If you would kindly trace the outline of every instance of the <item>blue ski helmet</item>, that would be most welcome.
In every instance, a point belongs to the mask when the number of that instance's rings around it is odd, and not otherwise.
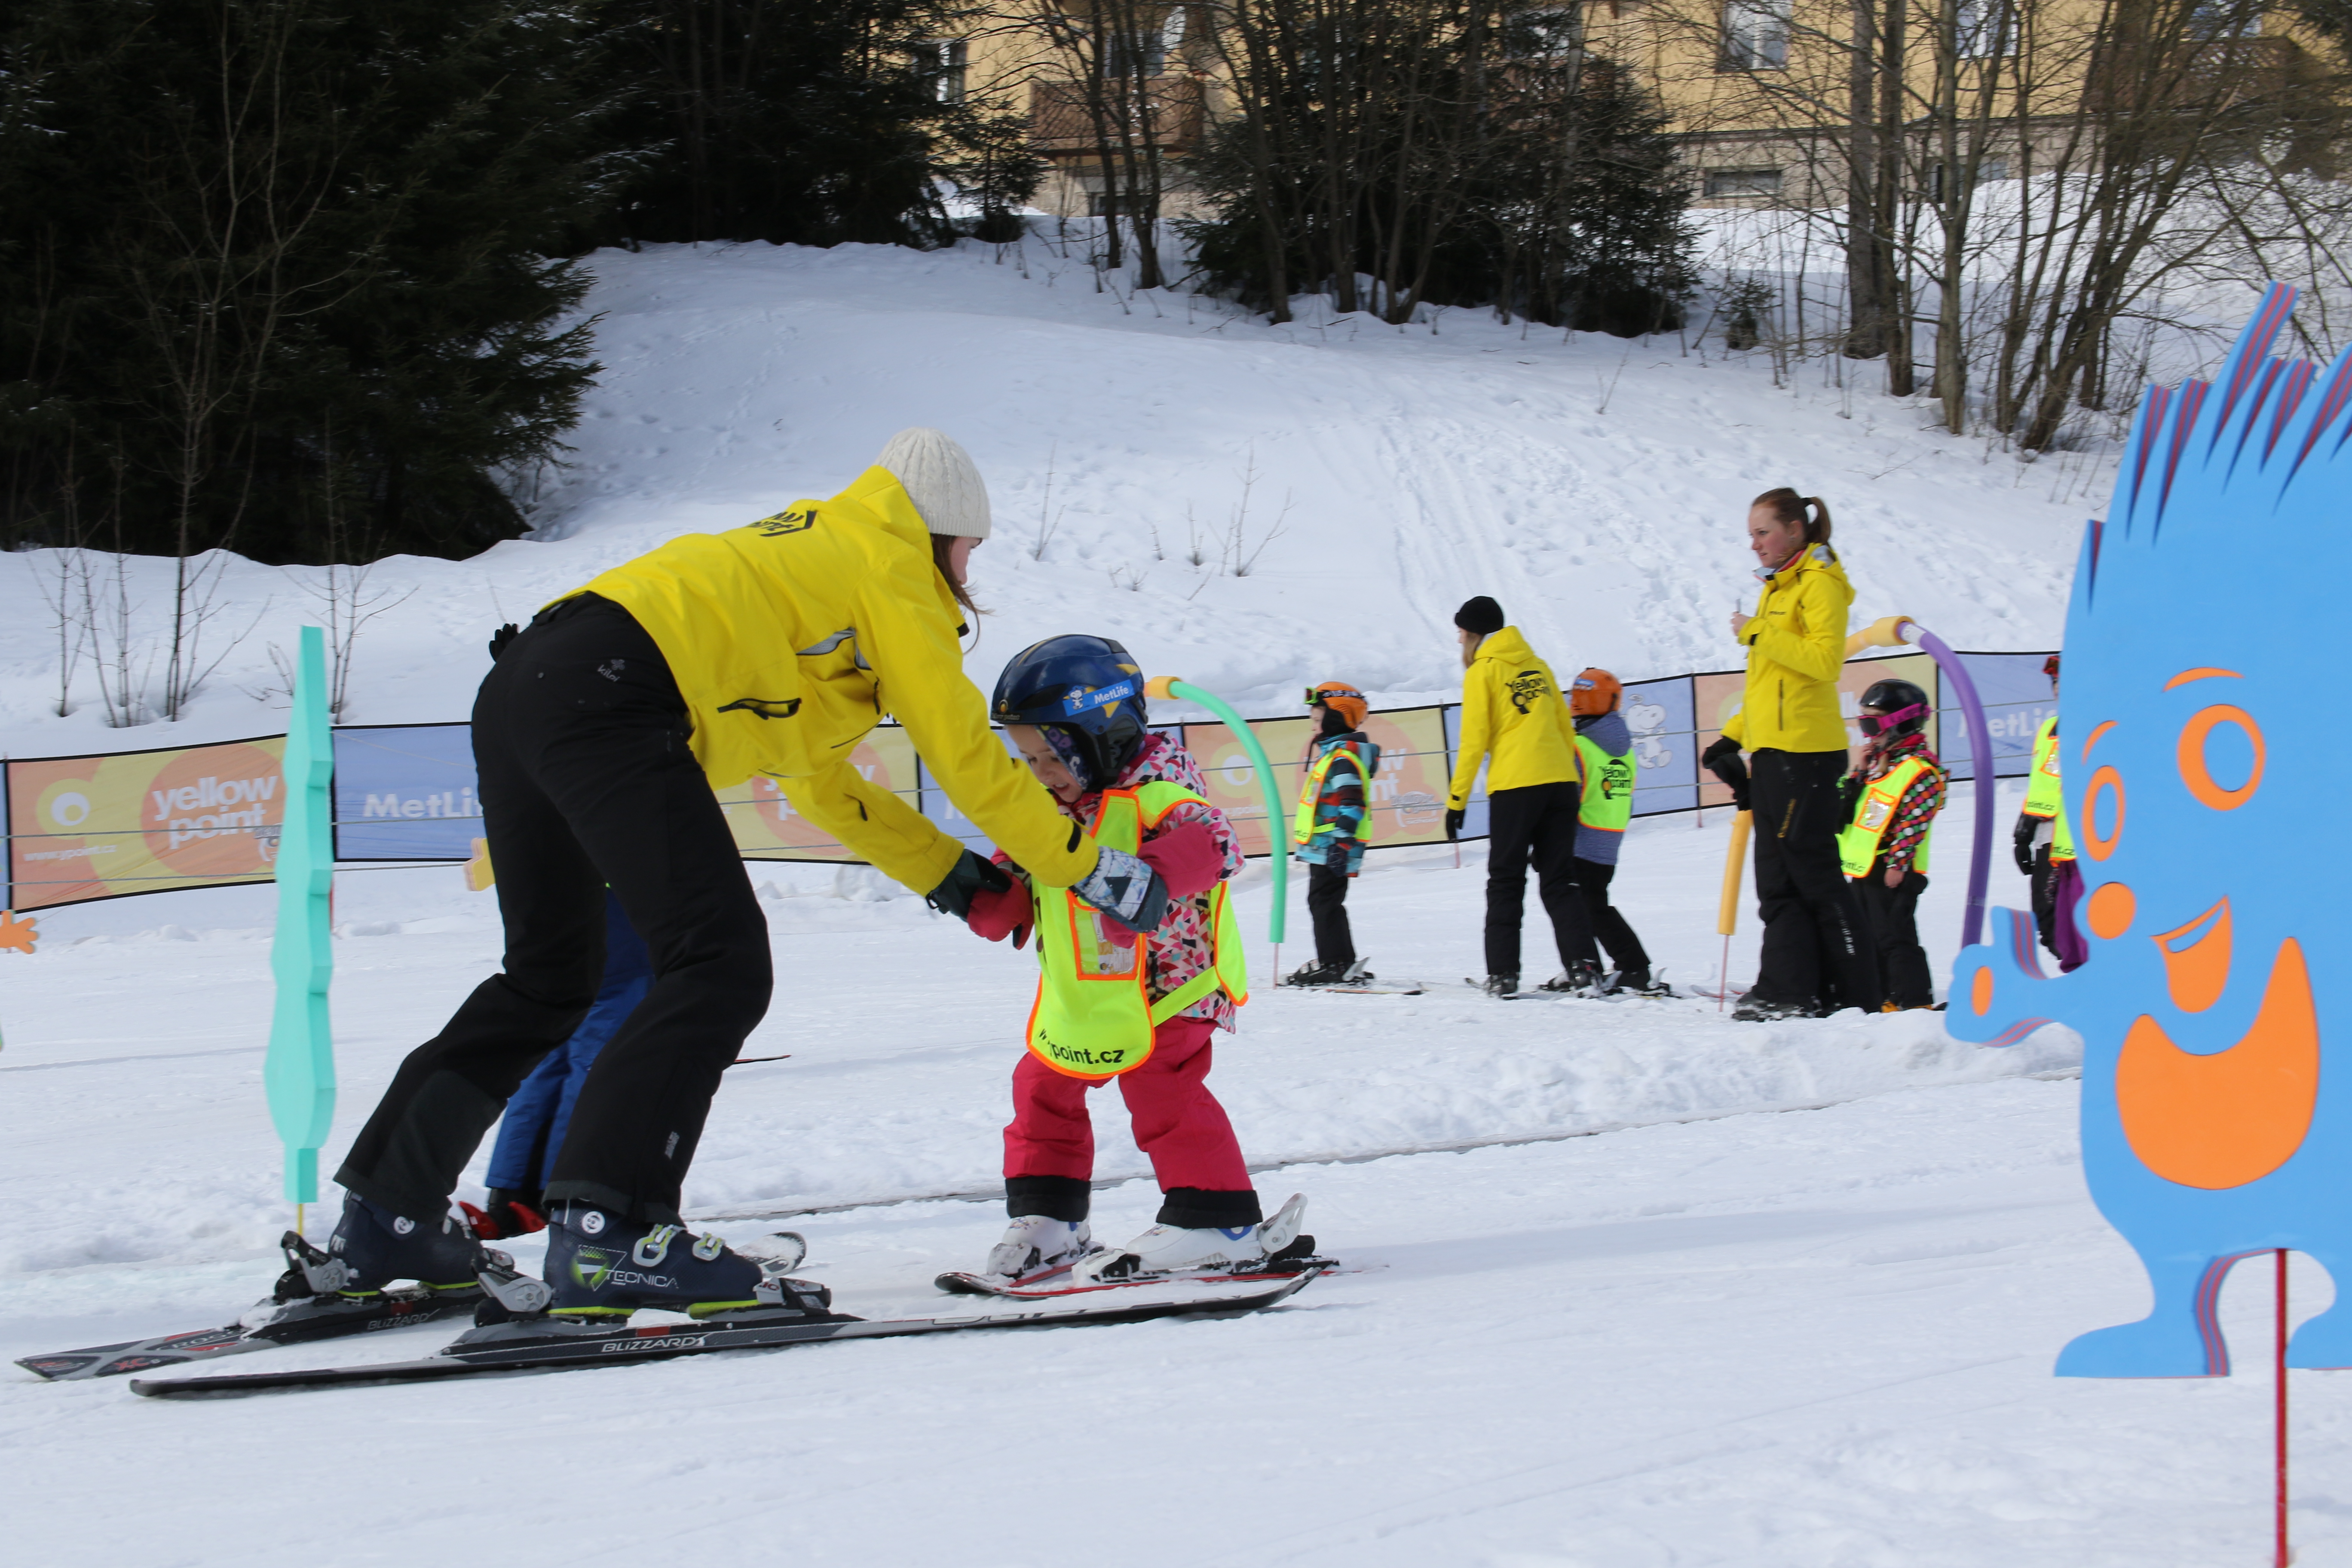
[[[1148,731],[1141,668],[1119,643],[1087,635],[1065,635],[1043,640],[1015,656],[1000,674],[992,702],[992,717],[1001,724],[1038,726],[1070,742],[1055,750],[1072,753],[1083,789],[1106,788],[1129,762]]]

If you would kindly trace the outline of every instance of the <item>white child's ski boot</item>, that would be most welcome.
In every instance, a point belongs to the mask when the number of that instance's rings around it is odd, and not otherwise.
[[[1094,1250],[1087,1221],[1066,1222],[1045,1215],[1032,1215],[1013,1218],[1003,1238],[990,1250],[982,1279],[1007,1284],[1015,1284],[1074,1263]]]
[[[1294,1251],[1302,1256],[1312,1252],[1313,1238],[1300,1237],[1306,1199],[1296,1194],[1273,1217],[1259,1224],[1237,1227],[1189,1228],[1157,1224],[1122,1247],[1101,1250],[1077,1263],[1071,1271],[1074,1282],[1084,1284],[1121,1284],[1181,1274],[1248,1273]]]

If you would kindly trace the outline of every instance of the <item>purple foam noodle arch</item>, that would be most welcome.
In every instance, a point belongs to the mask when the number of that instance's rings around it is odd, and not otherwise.
[[[1995,812],[1992,745],[1981,700],[1959,657],[1943,640],[1912,622],[1910,626],[1920,647],[1934,658],[1959,695],[1971,747],[1975,786],[1972,848],[1961,944],[1964,949],[1980,943],[1984,920]]]

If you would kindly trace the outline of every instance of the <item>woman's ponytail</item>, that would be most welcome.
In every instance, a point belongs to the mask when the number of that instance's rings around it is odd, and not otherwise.
[[[1805,543],[1809,545],[1828,545],[1832,537],[1832,518],[1825,502],[1817,497],[1801,497],[1790,487],[1781,487],[1759,495],[1751,504],[1751,508],[1766,508],[1782,526],[1801,526]]]

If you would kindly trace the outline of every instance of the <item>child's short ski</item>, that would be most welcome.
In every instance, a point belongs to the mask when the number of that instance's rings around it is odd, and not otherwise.
[[[1339,1260],[1312,1255],[1310,1237],[1304,1254],[1263,1262],[1246,1268],[1183,1270],[1133,1279],[1082,1284],[1074,1282],[1067,1265],[1016,1281],[1006,1281],[967,1272],[942,1274],[934,1281],[940,1289],[950,1293],[1028,1300],[1045,1300],[1152,1286],[1182,1285],[1236,1289],[1337,1269]]]
[[[1298,988],[1316,994],[1326,994],[1372,995],[1419,995],[1423,994],[1425,988],[1417,984],[1408,987],[1365,986],[1333,984],[1329,984]]]
[[[430,1380],[515,1371],[552,1370],[854,1339],[909,1336],[977,1329],[1055,1327],[1127,1323],[1170,1317],[1237,1315],[1270,1308],[1303,1288],[1314,1275],[1297,1275],[1254,1290],[1189,1289],[1167,1298],[955,1318],[867,1320],[824,1311],[777,1311],[721,1320],[608,1329],[527,1319],[470,1332],[433,1358],[365,1365],[172,1379],[133,1379],[131,1392],[148,1397],[203,1397],[271,1391]]]
[[[59,1381],[147,1372],[222,1356],[429,1322],[459,1311],[472,1312],[483,1296],[478,1288],[442,1292],[426,1288],[375,1293],[359,1300],[308,1291],[300,1271],[304,1258],[324,1264],[326,1256],[290,1231],[282,1239],[291,1266],[274,1296],[262,1301],[242,1320],[221,1327],[24,1357],[16,1363],[47,1380]]]

